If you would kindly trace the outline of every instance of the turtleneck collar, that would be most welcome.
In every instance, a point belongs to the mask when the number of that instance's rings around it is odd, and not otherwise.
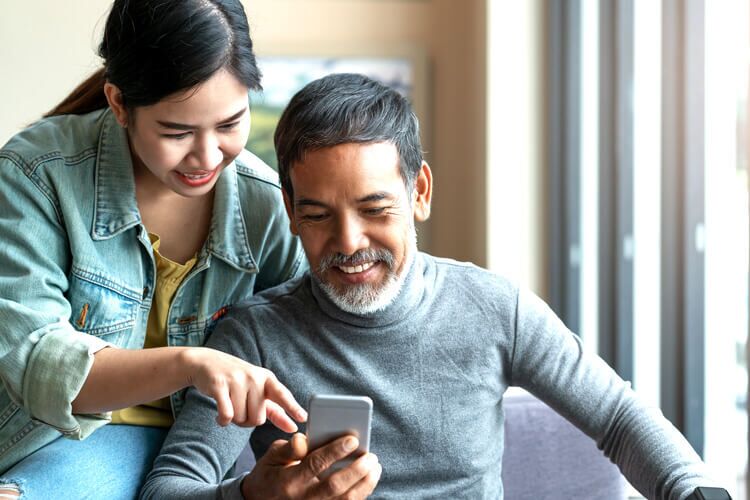
[[[344,311],[331,301],[327,295],[320,287],[316,279],[310,274],[310,279],[313,297],[323,312],[334,319],[355,326],[367,328],[382,327],[401,321],[420,303],[424,292],[424,265],[421,253],[416,252],[407,273],[399,293],[387,307],[371,314],[355,314]]]

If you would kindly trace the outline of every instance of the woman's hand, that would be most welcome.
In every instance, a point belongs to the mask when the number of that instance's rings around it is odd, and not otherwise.
[[[291,433],[297,431],[297,426],[290,415],[298,422],[305,422],[308,414],[296,401],[289,390],[279,382],[273,373],[266,369],[255,366],[231,355],[209,348],[195,347],[186,349],[182,353],[188,376],[185,385],[195,386],[198,390],[216,401],[218,410],[217,423],[222,426],[234,423],[240,426],[255,427],[262,425],[268,420],[283,431]]]
[[[298,428],[288,415],[300,422],[306,421],[307,415],[286,387],[282,385],[270,371],[257,367],[231,355],[213,349],[201,347],[163,347],[134,350],[109,347],[97,352],[90,372],[81,390],[72,403],[73,412],[81,414],[104,412],[136,405],[162,398],[191,385],[215,400],[218,408],[217,422],[223,426],[233,422],[241,426],[258,426],[268,420],[285,432],[294,432]]]

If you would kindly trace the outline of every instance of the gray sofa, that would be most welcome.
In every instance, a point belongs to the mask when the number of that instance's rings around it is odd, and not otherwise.
[[[596,446],[595,442],[535,397],[517,388],[511,388],[504,396],[505,422],[505,448],[502,474],[506,500],[618,500],[628,498],[628,484],[615,465],[608,460]],[[251,469],[255,462],[248,445],[235,465],[235,473]]]
[[[595,442],[542,402],[526,392],[512,387],[503,398],[506,415],[505,426],[505,446],[502,475],[506,500],[540,500],[547,499],[616,500],[628,498],[629,486],[617,467],[607,459],[597,447]]]

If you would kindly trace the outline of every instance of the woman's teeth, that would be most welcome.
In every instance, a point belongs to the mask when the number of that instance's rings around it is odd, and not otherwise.
[[[197,180],[202,179],[207,177],[212,174],[210,172],[201,174],[189,174],[180,172],[180,174],[189,179],[193,180]]]
[[[364,264],[355,266],[337,266],[341,271],[347,274],[359,273],[365,271],[373,266],[376,262],[369,262]]]

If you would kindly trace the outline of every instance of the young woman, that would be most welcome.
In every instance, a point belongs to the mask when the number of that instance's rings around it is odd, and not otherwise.
[[[261,87],[245,14],[239,0],[115,0],[99,50],[105,65],[45,117],[14,137],[0,151],[0,378],[0,496],[35,498],[133,498],[182,402],[181,390],[192,385],[217,400],[220,424],[256,425],[267,418],[289,432],[305,413],[272,374],[222,353],[200,347],[217,320],[233,305],[258,291],[292,278],[306,267],[300,246],[291,236],[274,172],[244,149],[250,125],[247,91]]]

